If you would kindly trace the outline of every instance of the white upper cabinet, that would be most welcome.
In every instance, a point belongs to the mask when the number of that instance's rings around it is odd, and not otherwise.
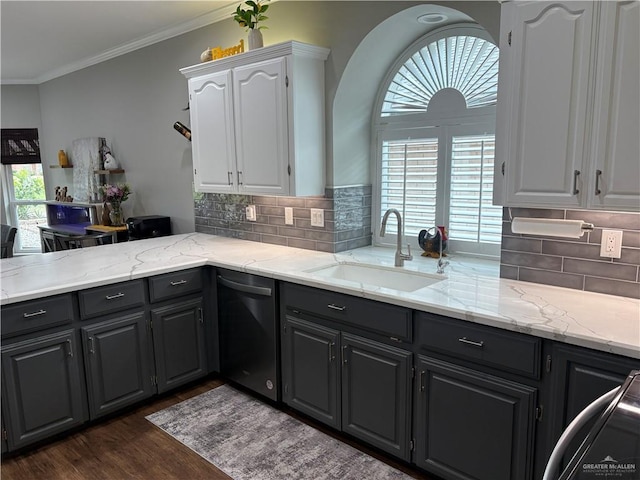
[[[497,152],[500,162],[505,161],[505,205],[512,206],[574,208],[600,208],[640,211],[640,157],[638,125],[638,54],[638,2],[537,2],[508,2],[502,5],[500,77],[497,118]]]
[[[195,189],[204,192],[303,196],[324,194],[325,180],[324,62],[330,52],[326,49],[296,42],[287,42],[182,69],[182,73],[188,78],[189,88]]]
[[[640,3],[636,1],[602,2],[602,10],[597,54],[598,64],[596,83],[599,87],[595,95],[594,120],[592,152],[594,169],[593,183],[589,187],[589,204],[591,208],[600,208],[612,210],[640,210]]]

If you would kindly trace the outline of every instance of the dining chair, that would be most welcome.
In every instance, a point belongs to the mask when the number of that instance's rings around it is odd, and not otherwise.
[[[1,224],[1,231],[0,235],[1,241],[1,258],[9,258],[13,257],[13,250],[15,238],[17,232],[17,228],[5,224]]]

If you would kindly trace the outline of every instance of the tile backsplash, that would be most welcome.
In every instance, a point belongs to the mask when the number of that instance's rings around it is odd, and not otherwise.
[[[633,298],[640,298],[640,214],[573,210],[514,208],[503,208],[503,220],[500,277]],[[515,217],[550,218],[555,219],[579,219],[594,225],[594,231],[586,233],[580,238],[576,239],[546,236],[513,234],[511,230],[511,220]],[[623,230],[621,259],[600,258],[600,244],[603,229]]]
[[[371,244],[371,186],[326,188],[324,197],[293,197],[196,193],[194,198],[195,216],[195,228],[197,232],[212,234],[228,237],[334,253],[364,246]],[[311,226],[310,208],[324,209],[324,227]],[[256,205],[256,221],[247,221],[245,211],[247,205]],[[294,225],[285,225],[285,207],[292,207]]]

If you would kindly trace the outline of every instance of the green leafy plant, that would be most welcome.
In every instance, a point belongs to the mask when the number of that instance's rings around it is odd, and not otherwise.
[[[245,27],[249,30],[254,29],[263,29],[268,27],[262,26],[258,27],[258,23],[268,19],[269,18],[263,14],[268,10],[269,5],[263,4],[259,1],[248,0],[244,4],[251,8],[245,9],[241,8],[242,4],[238,5],[236,12],[232,14],[234,19],[241,27]]]

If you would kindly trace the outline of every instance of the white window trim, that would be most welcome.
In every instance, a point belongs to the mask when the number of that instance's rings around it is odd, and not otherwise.
[[[381,212],[381,167],[382,141],[387,140],[406,138],[409,131],[414,130],[416,135],[411,138],[421,138],[420,131],[425,132],[430,128],[438,127],[451,128],[461,127],[460,134],[464,133],[471,124],[478,128],[471,133],[495,134],[495,126],[496,106],[479,107],[456,113],[449,118],[441,115],[431,118],[428,112],[381,117],[380,113],[388,87],[400,67],[420,48],[447,36],[458,35],[473,35],[493,43],[491,36],[480,26],[473,24],[443,27],[427,34],[408,47],[398,58],[388,72],[378,92],[372,114],[371,157],[373,162],[372,211],[373,244],[381,246],[395,246],[397,242],[396,228],[387,228],[384,238],[380,236],[381,219],[384,212]],[[500,245],[486,246],[480,243],[476,251],[466,248],[464,254],[482,256],[498,260],[500,253]],[[444,179],[444,201],[448,204],[450,178],[443,179],[444,170],[438,169],[438,183]],[[420,251],[417,238],[403,238],[403,244],[409,244],[413,250]],[[436,217],[436,224],[443,224],[443,217]],[[465,121],[464,130],[459,124],[461,119]],[[455,241],[453,241],[450,248],[455,249]],[[434,225],[424,225],[428,229]],[[437,161],[441,164],[441,155]],[[438,212],[445,212],[440,207]]]

